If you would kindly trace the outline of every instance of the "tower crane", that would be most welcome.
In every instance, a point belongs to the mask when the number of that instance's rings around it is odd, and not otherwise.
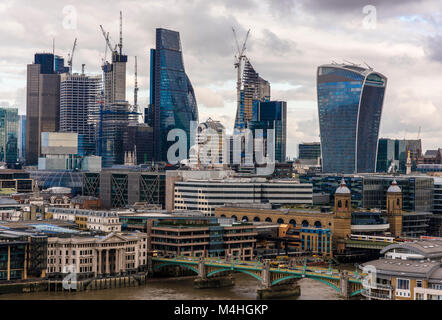
[[[247,32],[245,39],[241,48],[240,48],[237,37],[235,29],[232,27],[232,29],[234,36],[237,49],[238,52],[235,56],[235,60],[234,65],[237,70],[237,105],[238,109],[236,110],[239,110],[240,104],[240,95],[242,83],[242,64],[243,60],[247,59],[245,55],[244,54],[246,48],[246,44],[250,32],[250,28]]]
[[[77,38],[75,38],[73,46],[71,53],[68,54],[68,61],[69,73],[72,74],[72,68],[73,58],[76,46],[77,40]]]
[[[134,66],[135,73],[134,77],[135,81],[134,86],[134,112],[138,112],[138,105],[137,101],[138,95],[138,89],[139,91],[137,80],[137,56],[135,56],[135,68]]]
[[[101,30],[106,43],[111,52],[112,52],[116,51],[113,49],[109,39],[109,33],[106,33],[102,25],[100,25]]]
[[[120,37],[118,46],[119,48],[119,52],[121,56],[122,54],[123,41],[122,32],[122,11],[120,11]]]

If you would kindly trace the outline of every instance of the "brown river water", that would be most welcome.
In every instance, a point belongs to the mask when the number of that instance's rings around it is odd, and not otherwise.
[[[15,294],[6,294],[0,295],[0,299],[39,300],[65,299],[74,300],[151,300],[229,300],[233,299],[242,300],[252,300],[256,299],[256,291],[258,287],[258,282],[251,277],[243,274],[235,274],[235,286],[226,288],[206,289],[192,289],[193,277],[160,279],[150,279],[146,285],[138,287],[120,288],[67,293],[46,292]],[[333,300],[342,299],[335,290],[323,283],[310,279],[300,279],[298,282],[301,288],[301,295],[297,300]]]

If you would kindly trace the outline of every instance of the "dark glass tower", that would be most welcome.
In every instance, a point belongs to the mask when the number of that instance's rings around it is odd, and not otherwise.
[[[185,72],[182,53],[179,33],[175,31],[159,28],[156,31],[156,49],[151,49],[150,86],[150,101],[148,123],[154,128],[154,153],[156,161],[167,161],[167,154],[168,148],[175,142],[167,142],[167,136],[170,130],[178,128],[184,130],[187,135],[187,155],[191,145],[190,136],[190,121],[198,121],[198,111],[194,91],[190,81]]]
[[[382,108],[387,80],[385,76],[372,70],[353,65],[330,64],[318,67],[317,78],[318,107],[321,141],[321,152],[323,160],[323,173],[354,173],[375,172],[376,167],[377,147]]]
[[[266,102],[254,101],[252,120],[248,121],[248,127],[252,132],[254,138],[264,138],[264,141],[267,141],[267,129],[274,129],[274,149],[275,161],[282,163],[286,161],[286,129],[287,105],[285,101],[270,101]],[[262,129],[263,137],[257,137],[255,130],[258,129]]]

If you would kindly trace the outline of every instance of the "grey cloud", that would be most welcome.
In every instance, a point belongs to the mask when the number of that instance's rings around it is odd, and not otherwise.
[[[438,36],[429,37],[427,40],[427,45],[425,49],[426,52],[430,58],[436,61],[441,62],[442,62],[442,35],[436,35]]]

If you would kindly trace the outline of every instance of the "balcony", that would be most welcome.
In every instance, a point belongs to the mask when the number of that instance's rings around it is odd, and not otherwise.
[[[362,289],[361,294],[363,296],[369,299],[382,300],[392,300],[391,296],[389,294],[385,294],[377,292],[371,292],[365,289]]]

